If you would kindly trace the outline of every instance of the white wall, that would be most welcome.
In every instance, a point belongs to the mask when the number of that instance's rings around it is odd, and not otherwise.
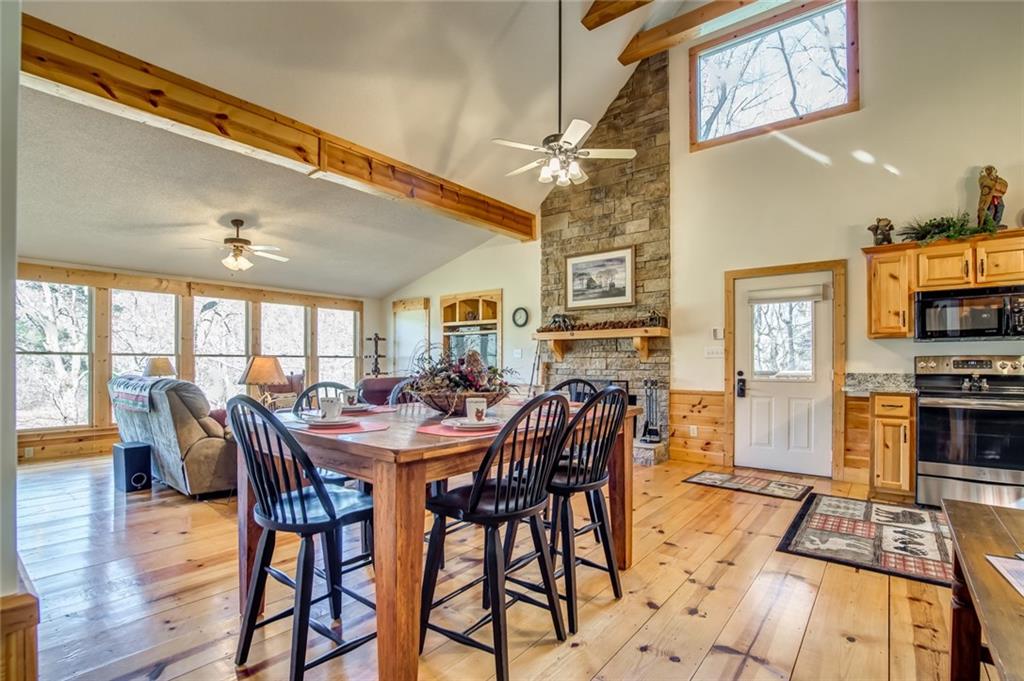
[[[712,340],[712,328],[724,326],[724,270],[830,259],[849,259],[848,372],[911,372],[914,354],[1022,353],[1022,343],[922,344],[908,340],[870,341],[866,336],[866,272],[861,247],[872,244],[866,226],[882,215],[899,225],[914,217],[927,218],[963,209],[975,212],[979,166],[994,164],[1009,184],[1003,223],[1024,225],[1024,13],[1023,2],[860,2],[860,50],[862,111],[790,129],[786,135],[831,160],[826,166],[774,137],[762,136],[693,153],[688,150],[688,51],[685,45],[670,52],[670,95],[672,174],[672,384],[673,388],[722,389],[724,361],[704,358],[704,347],[722,344]],[[850,155],[855,150],[865,150],[876,158],[875,164],[862,164]],[[899,170],[898,177],[880,167],[884,162]]]
[[[16,168],[18,76],[20,68],[20,2],[0,2],[0,595],[17,591],[16,532],[16,449],[14,392],[14,284],[16,273]]]
[[[529,378],[537,343],[531,339],[532,332],[540,325],[540,242],[519,243],[504,237],[496,237],[389,295],[382,300],[380,322],[383,327],[386,323],[390,354],[394,330],[391,306],[393,300],[412,297],[429,297],[431,342],[441,343],[440,296],[482,290],[503,289],[502,347],[503,364],[516,370],[520,375],[513,382],[527,382]],[[518,307],[525,307],[530,315],[529,322],[521,329],[512,324],[512,312]],[[521,352],[520,358],[515,356],[517,350]]]

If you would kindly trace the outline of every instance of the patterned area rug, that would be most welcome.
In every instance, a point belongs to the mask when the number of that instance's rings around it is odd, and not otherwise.
[[[939,585],[949,585],[952,577],[952,550],[949,527],[942,512],[938,511],[816,494],[811,494],[800,509],[779,545],[779,551],[826,560],[850,566],[908,578]]]
[[[811,490],[812,486],[770,480],[753,476],[740,476],[710,471],[704,471],[684,480],[686,482],[746,492],[798,501],[804,498]]]

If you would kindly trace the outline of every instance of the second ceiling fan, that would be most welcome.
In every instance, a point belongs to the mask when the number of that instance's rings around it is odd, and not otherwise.
[[[571,184],[581,184],[587,181],[588,177],[580,165],[581,159],[619,159],[626,160],[634,158],[637,152],[632,149],[593,149],[579,148],[580,143],[592,127],[590,123],[580,119],[573,119],[564,132],[556,133],[546,136],[539,145],[535,145],[496,138],[491,141],[504,146],[545,154],[543,157],[507,173],[506,176],[515,176],[529,171],[535,168],[540,168],[538,181],[542,183],[554,182],[559,186],[567,186]],[[561,130],[562,118],[562,9],[560,0],[558,7],[558,125]]]

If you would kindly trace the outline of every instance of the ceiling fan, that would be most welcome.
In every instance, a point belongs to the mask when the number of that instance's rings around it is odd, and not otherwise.
[[[571,184],[581,184],[587,181],[588,177],[580,165],[580,159],[621,159],[626,160],[634,158],[637,152],[632,149],[580,149],[579,144],[592,127],[590,123],[580,119],[573,119],[564,132],[551,134],[545,137],[539,145],[535,145],[496,138],[491,141],[504,146],[545,154],[543,157],[507,173],[506,177],[518,175],[540,167],[538,181],[544,184],[554,182],[559,186],[567,186]],[[561,0],[558,3],[558,125],[560,130],[562,121],[562,15]]]
[[[276,254],[280,249],[275,246],[252,244],[251,240],[240,237],[240,231],[244,224],[243,219],[235,218],[230,221],[235,230],[235,236],[224,238],[223,243],[231,252],[221,260],[222,264],[231,271],[245,271],[252,267],[254,263],[244,256],[250,254],[279,262],[288,262],[289,258]]]

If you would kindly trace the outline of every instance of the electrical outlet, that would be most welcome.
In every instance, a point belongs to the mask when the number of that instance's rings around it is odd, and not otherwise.
[[[724,358],[724,347],[719,345],[714,345],[712,346],[705,346],[704,351],[704,357],[708,359],[719,358]]]
[[[34,455],[34,447],[25,447],[23,450],[24,454],[24,458],[32,458]]]
[[[694,425],[689,425],[688,432],[690,437],[699,437],[699,431],[698,426]]]

